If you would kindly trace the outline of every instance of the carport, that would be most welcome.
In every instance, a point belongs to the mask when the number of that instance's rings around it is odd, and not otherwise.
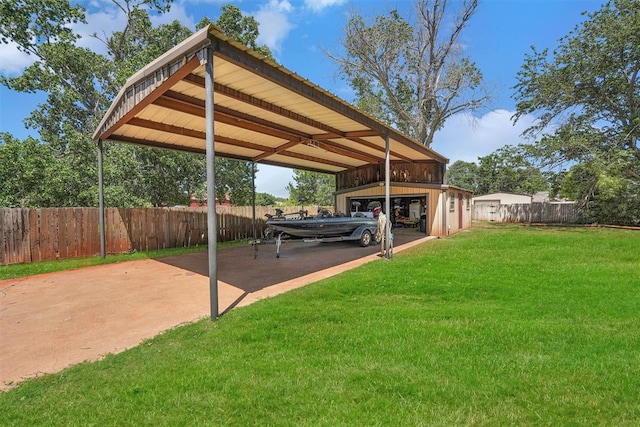
[[[100,209],[104,212],[103,176],[102,171],[103,141],[107,140],[205,154],[207,162],[207,199],[215,200],[214,160],[216,155],[247,161],[335,174],[373,164],[384,165],[386,213],[390,218],[390,162],[435,162],[447,164],[446,158],[351,106],[330,93],[270,60],[227,37],[213,25],[204,28],[142,69],[127,80],[93,135],[98,147]],[[212,320],[218,316],[216,250],[215,209],[208,209],[208,256],[211,314]],[[101,250],[105,256],[104,214],[101,214]]]

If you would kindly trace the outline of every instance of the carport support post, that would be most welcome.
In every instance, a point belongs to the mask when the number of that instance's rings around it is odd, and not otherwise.
[[[256,218],[256,194],[255,177],[256,171],[255,166],[255,162],[252,162],[252,230],[253,234],[254,256],[256,260],[258,251],[257,241]]]
[[[207,182],[207,215],[208,237],[208,257],[210,300],[211,320],[214,321],[218,318],[218,296],[217,273],[217,242],[215,180],[215,152],[214,129],[214,88],[213,65],[213,53],[211,49],[207,49],[205,71],[205,109],[206,131],[206,160]]]
[[[98,139],[97,144],[98,166],[98,178],[99,200],[99,211],[100,245],[101,257],[106,259],[106,240],[105,217],[104,194],[103,171],[103,145],[102,140]]]
[[[391,236],[390,224],[391,224],[390,192],[390,147],[389,136],[388,131],[385,136],[385,214],[387,218],[387,225],[385,228],[385,258],[390,259],[391,255],[390,250],[391,244],[390,240]]]

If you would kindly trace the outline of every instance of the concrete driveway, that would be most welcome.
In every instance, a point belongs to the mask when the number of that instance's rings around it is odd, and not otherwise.
[[[200,253],[106,265],[11,280],[0,281],[0,390],[6,390],[26,379],[46,373],[54,373],[74,364],[99,359],[108,354],[121,352],[166,330],[210,315],[207,253]],[[275,246],[267,245],[259,246],[256,259],[253,246],[218,249],[218,288],[220,313],[326,278],[378,258],[379,247],[362,248],[352,242],[333,243],[287,243],[282,245],[280,258],[275,258]],[[394,253],[430,239],[413,229],[394,229],[395,243]]]

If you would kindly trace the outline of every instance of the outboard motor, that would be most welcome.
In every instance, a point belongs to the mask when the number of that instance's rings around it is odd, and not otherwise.
[[[271,219],[284,218],[284,212],[282,209],[276,208],[275,211],[276,212],[275,215],[274,215],[267,213],[266,212],[265,217],[267,217],[267,219]]]

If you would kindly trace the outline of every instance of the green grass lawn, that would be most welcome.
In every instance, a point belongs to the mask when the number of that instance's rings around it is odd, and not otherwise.
[[[431,425],[640,425],[640,232],[618,230],[535,228],[485,225],[447,239],[434,240],[398,254],[390,261],[381,259],[335,277],[231,312],[214,323],[206,320],[171,330],[126,352],[26,382],[0,396],[0,425],[186,425],[291,426],[381,425],[388,426]]]

